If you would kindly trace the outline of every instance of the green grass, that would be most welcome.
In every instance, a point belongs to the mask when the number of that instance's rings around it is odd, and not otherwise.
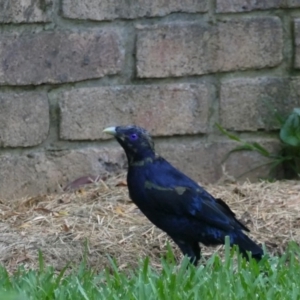
[[[13,275],[9,275],[4,267],[0,267],[0,299],[6,300],[51,299],[71,300],[82,299],[136,299],[140,300],[147,299],[168,299],[172,300],[181,299],[263,299],[300,299],[300,265],[299,261],[300,253],[299,247],[291,242],[285,255],[281,257],[266,257],[259,263],[253,260],[248,263],[233,251],[226,247],[225,252],[225,262],[222,262],[219,256],[215,255],[203,264],[197,267],[189,266],[186,257],[182,262],[180,266],[176,266],[172,254],[168,253],[167,261],[162,261],[163,268],[161,272],[150,267],[148,258],[142,261],[136,270],[120,271],[112,260],[110,270],[106,269],[101,274],[94,274],[91,270],[87,269],[83,263],[67,275],[63,275],[68,266],[59,274],[55,274],[53,268],[44,266],[42,257],[40,254],[39,270],[31,270],[27,271],[21,268]]]

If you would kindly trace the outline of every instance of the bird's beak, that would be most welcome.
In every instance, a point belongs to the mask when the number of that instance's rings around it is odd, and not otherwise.
[[[111,135],[116,136],[117,132],[116,131],[116,127],[108,127],[104,129],[103,132]]]

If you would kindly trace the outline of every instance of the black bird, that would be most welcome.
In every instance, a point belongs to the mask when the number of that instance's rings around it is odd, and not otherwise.
[[[225,236],[229,236],[231,245],[238,245],[241,253],[248,259],[248,251],[252,253],[252,257],[258,260],[263,256],[263,250],[242,231],[250,231],[246,226],[239,222],[227,204],[220,199],[216,199],[194,181],[178,170],[163,158],[157,155],[154,150],[154,144],[148,132],[140,127],[133,125],[106,128],[103,132],[113,135],[125,151],[128,161],[127,182],[130,196],[132,200],[152,223],[168,234],[179,247],[183,253],[189,257],[191,262],[196,266],[201,256],[199,242],[205,245],[213,245],[224,244]]]

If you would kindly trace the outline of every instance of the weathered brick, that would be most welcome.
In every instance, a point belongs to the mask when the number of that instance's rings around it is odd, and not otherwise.
[[[20,35],[4,34],[0,35],[0,84],[19,85],[72,82],[92,78],[98,78],[110,74],[115,74],[120,70],[123,57],[123,53],[120,47],[119,35],[115,31],[109,30],[103,31],[99,30],[97,31],[73,32],[69,31],[47,32],[42,32],[34,34],[26,34]]]
[[[284,116],[291,112],[293,108],[300,105],[300,77],[290,78],[281,78],[263,77],[261,78],[245,78],[226,80],[222,82],[220,96],[220,115],[221,125],[226,128],[241,131],[254,131],[260,129],[274,129],[280,127],[270,110],[272,107],[277,109],[278,113]]]
[[[49,128],[49,106],[46,92],[0,92],[0,147],[24,147],[37,145],[44,141],[47,137]]]
[[[293,8],[300,7],[300,0],[287,0],[288,4],[288,8],[289,7]]]
[[[69,182],[79,177],[87,175],[101,175],[118,172],[126,167],[126,160],[123,151],[119,145],[115,141],[115,147],[97,148],[92,147],[83,149],[52,152],[33,152],[26,155],[16,155],[8,154],[0,156],[0,168],[1,172],[0,183],[0,198],[14,198],[42,194],[50,192],[59,191]],[[209,143],[188,139],[183,140],[179,139],[157,142],[157,152],[196,181],[203,183],[214,182],[223,177],[221,164],[226,154],[238,144],[228,141],[222,141]],[[268,161],[267,159],[254,152],[245,151],[233,153],[225,163],[226,171],[229,175],[241,180],[247,178],[254,180],[258,178],[267,176],[269,171],[268,167],[261,168],[246,174],[239,178],[240,175]],[[278,141],[273,139],[264,139],[256,140],[273,152],[278,150]]]
[[[108,172],[113,172],[124,168],[125,164],[125,157],[120,148],[118,147],[112,149],[108,148],[88,148],[77,150],[71,150],[52,152],[33,152],[27,155],[0,155],[0,168],[1,172],[0,183],[0,196],[7,199],[15,197],[33,196],[39,194],[43,194],[48,192],[61,191],[61,186],[65,186],[69,182],[79,177],[86,175],[102,175]]]
[[[76,19],[105,20],[112,20],[117,18],[130,19],[145,17],[149,17],[164,16],[176,12],[184,12],[189,13],[206,12],[208,9],[208,0],[194,1],[196,0],[171,0],[167,1],[155,0],[138,0],[140,1],[133,0],[129,1],[111,0],[83,0],[79,1],[69,0],[63,0],[63,15],[68,18]]]
[[[126,125],[134,123],[147,128],[153,135],[167,135],[184,134],[203,133],[207,132],[207,125],[209,113],[209,108],[213,98],[213,87],[208,84],[177,84],[179,85],[135,86],[123,86],[75,89],[63,92],[58,96],[61,113],[60,136],[63,139],[74,140],[86,140],[105,139],[109,136],[101,132],[106,126],[120,125]]]
[[[225,178],[222,169],[222,164],[226,165],[225,166],[226,173],[236,179],[243,180],[247,178],[254,180],[260,177],[267,177],[269,172],[269,166],[265,166],[245,174],[243,174],[269,161],[268,159],[255,152],[247,151],[233,152],[223,164],[223,161],[228,153],[238,145],[237,143],[230,141],[220,141],[212,142],[194,141],[188,140],[184,142],[180,140],[175,142],[170,141],[157,143],[156,152],[165,158],[182,171],[195,180],[202,183],[212,183]],[[256,139],[256,141],[266,147],[272,154],[278,152],[279,140],[264,138],[262,139]]]
[[[51,12],[52,4],[52,0],[45,0],[47,1],[40,0],[36,1],[28,0],[16,1],[0,0],[0,23],[27,23],[46,22],[50,21],[49,15]]]
[[[300,19],[295,19],[294,25],[295,27],[295,68],[299,69],[300,67]]]
[[[300,0],[270,0],[266,1],[248,0],[217,0],[216,5],[216,12],[221,13],[235,12],[239,12],[259,10],[277,9],[288,8],[295,8],[300,7]]]
[[[220,22],[215,25],[211,25],[198,23],[180,23],[169,25],[156,26],[139,30],[137,42],[137,72],[139,77],[154,77],[158,78],[163,77],[193,75],[198,75],[215,72],[220,72],[237,70],[256,69],[267,67],[273,67],[279,64],[282,60],[282,54],[283,42],[281,22],[278,17],[251,17],[235,20],[230,20],[226,22]]]
[[[277,9],[286,7],[286,0],[270,0],[266,1],[248,0],[217,0],[216,5],[216,11],[220,13],[235,12],[251,11],[256,10]]]

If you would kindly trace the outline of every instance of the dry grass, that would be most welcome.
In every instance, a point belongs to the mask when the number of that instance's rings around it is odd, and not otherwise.
[[[151,263],[154,267],[160,268],[160,259],[166,252],[167,236],[149,222],[129,199],[123,176],[119,176],[87,186],[75,192],[67,192],[60,194],[45,195],[37,197],[20,199],[12,201],[0,200],[0,261],[12,273],[21,263],[28,268],[36,268],[38,261],[38,249],[42,250],[46,264],[53,265],[58,271],[69,261],[76,263],[81,260],[86,249],[87,240],[87,254],[88,264],[98,271],[108,264],[108,255],[116,259],[121,269],[136,266],[139,258],[150,257]],[[270,183],[264,182],[254,184],[247,182],[241,184],[213,185],[206,186],[207,190],[217,197],[224,199],[236,213],[239,218],[251,229],[252,236],[260,243],[265,243],[270,253],[282,253],[288,241],[293,240],[300,242],[300,183],[296,181]],[[222,251],[222,247],[212,248],[203,248],[203,255],[208,256],[217,251]],[[176,246],[173,246],[176,256],[179,260],[181,255]]]

